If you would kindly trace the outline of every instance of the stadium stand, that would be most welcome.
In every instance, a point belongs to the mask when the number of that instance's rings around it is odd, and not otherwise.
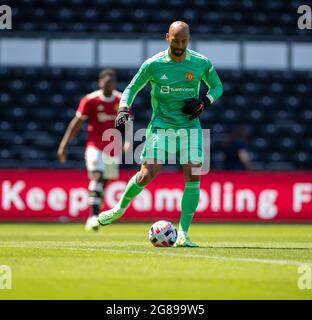
[[[223,169],[223,144],[230,130],[233,125],[243,125],[248,128],[250,137],[250,149],[252,156],[254,169],[286,170],[297,169],[312,170],[312,156],[310,151],[312,146],[312,113],[311,109],[312,93],[312,73],[304,72],[219,70],[223,82],[225,94],[219,102],[212,106],[201,115],[203,127],[212,129],[211,140],[212,153],[211,166],[215,169]],[[74,116],[76,108],[82,95],[97,89],[97,80],[98,69],[84,68],[23,68],[1,67],[0,72],[0,118],[0,167],[11,167],[55,168],[60,167],[79,168],[84,166],[83,160],[84,144],[86,132],[85,128],[71,144],[69,151],[69,161],[65,164],[59,164],[56,159],[56,152],[58,144],[70,119]],[[149,87],[146,87],[137,98],[134,105],[135,129],[146,127],[151,114],[149,99]],[[118,69],[119,90],[123,90],[137,69]]]
[[[87,34],[96,37],[100,35],[119,34],[148,35],[152,38],[163,36],[168,27],[168,21],[184,20],[192,26],[192,36],[214,36],[218,39],[224,36],[240,39],[267,36],[288,39],[297,39],[301,36],[311,37],[311,30],[300,30],[297,26],[297,9],[302,3],[296,0],[288,1],[279,0],[269,1],[244,0],[240,1],[224,0],[173,0],[169,1],[159,0],[48,0],[44,1],[28,0],[10,0],[5,3],[12,7],[14,32],[20,38],[24,35],[47,39],[63,33],[73,36]],[[233,125],[245,125],[249,131],[250,148],[254,170],[290,170],[297,169],[312,170],[312,156],[310,151],[312,146],[312,84],[312,73],[298,70],[243,70],[240,65],[236,70],[217,68],[224,85],[224,97],[200,116],[204,128],[211,128],[212,168],[223,169],[223,145]],[[79,168],[84,166],[83,157],[86,126],[69,147],[69,161],[61,165],[56,159],[57,146],[70,120],[73,116],[82,95],[97,89],[97,75],[100,68],[69,68],[53,67],[45,62],[44,43],[38,43],[41,60],[38,67],[12,66],[0,65],[0,167],[71,168]],[[151,111],[149,100],[149,88],[145,88],[136,99],[134,108],[135,122],[135,129],[146,127]],[[136,72],[136,68],[117,68],[119,81],[118,89],[122,91]],[[3,39],[10,39],[10,31],[5,30]]]
[[[57,32],[93,32],[104,33],[116,32],[139,33],[165,33],[168,26],[168,21],[179,20],[184,20],[192,26],[192,32],[200,34],[215,34],[230,35],[234,34],[265,35],[301,35],[307,34],[309,30],[301,30],[297,28],[297,17],[293,13],[303,3],[299,1],[285,1],[281,0],[267,1],[245,0],[240,1],[224,0],[195,0],[191,1],[185,0],[121,0],[117,1],[109,0],[48,0],[39,2],[35,0],[13,0],[5,2],[13,7],[14,29],[18,31],[35,31],[52,33]]]

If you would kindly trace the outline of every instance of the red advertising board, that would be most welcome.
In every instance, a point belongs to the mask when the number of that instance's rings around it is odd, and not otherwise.
[[[290,172],[280,173],[262,172],[246,173],[212,172],[201,177],[201,195],[194,221],[263,221],[278,222],[291,221],[296,222],[312,221],[312,173],[306,172]],[[0,220],[84,220],[88,215],[88,181],[86,172],[82,170],[0,170]],[[153,221],[159,219],[165,219],[176,221],[180,215],[180,205],[184,186],[183,173],[164,171],[133,201],[122,219],[126,221],[136,221],[140,220]],[[105,197],[105,208],[111,208],[117,202],[129,179],[136,171],[121,171],[119,179],[110,182],[106,188]]]

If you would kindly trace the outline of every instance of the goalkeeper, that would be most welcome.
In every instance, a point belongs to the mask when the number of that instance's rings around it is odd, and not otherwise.
[[[175,153],[183,169],[185,184],[181,207],[182,211],[178,231],[178,235],[175,246],[186,247],[197,247],[198,245],[192,242],[187,234],[198,204],[200,195],[200,175],[198,171],[203,163],[203,147],[201,126],[198,117],[203,110],[218,99],[223,94],[223,87],[216,71],[209,60],[204,56],[187,48],[190,36],[189,26],[181,21],[176,21],[170,25],[166,38],[169,45],[168,49],[157,54],[144,62],[137,73],[122,94],[118,114],[115,121],[115,127],[121,131],[125,131],[125,125],[128,120],[131,106],[138,92],[149,82],[151,83],[151,102],[153,110],[152,118],[146,130],[146,141],[141,156],[141,169],[130,179],[120,200],[115,207],[99,214],[98,220],[101,225],[107,225],[121,217],[133,198],[139,194],[157,175],[171,150],[167,147],[172,145],[169,137],[165,135],[166,142],[163,141],[163,131],[167,129],[176,132],[181,128],[188,135],[188,139],[175,140],[176,151]],[[202,79],[209,88],[207,95],[199,98],[200,84]],[[195,129],[197,142],[190,144],[192,137]],[[193,168],[197,168],[197,173],[193,174]]]

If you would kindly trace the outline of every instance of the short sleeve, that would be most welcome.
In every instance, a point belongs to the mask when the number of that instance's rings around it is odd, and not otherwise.
[[[76,112],[76,117],[80,118],[81,119],[87,119],[89,116],[89,106],[88,108],[89,103],[89,99],[85,96],[85,97],[81,99],[80,103]]]

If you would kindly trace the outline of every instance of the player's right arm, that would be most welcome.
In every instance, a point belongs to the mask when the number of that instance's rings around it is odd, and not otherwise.
[[[131,108],[133,102],[135,98],[138,93],[147,83],[151,78],[150,64],[149,60],[148,60],[143,63],[138,71],[129,84],[123,92],[120,102],[119,107],[120,108],[124,107]]]
[[[77,134],[80,130],[83,124],[84,120],[75,116],[71,121],[61,141],[57,152],[58,158],[61,162],[65,162],[67,159],[67,147],[69,143]]]
[[[57,153],[58,158],[61,162],[65,162],[67,159],[67,147],[70,141],[73,140],[80,130],[84,122],[88,117],[88,101],[87,97],[84,97],[81,101],[75,116],[71,121],[68,126],[64,135],[60,143]]]
[[[148,60],[143,63],[138,71],[129,84],[123,92],[120,102],[119,106],[119,110],[115,122],[115,126],[119,131],[124,132],[125,128],[125,124],[128,120],[130,116],[130,109],[135,98],[138,93],[147,83],[151,78],[150,63]]]
[[[250,156],[247,150],[242,148],[238,150],[238,156],[240,160],[243,164],[247,170],[250,169],[251,165],[251,161]]]

